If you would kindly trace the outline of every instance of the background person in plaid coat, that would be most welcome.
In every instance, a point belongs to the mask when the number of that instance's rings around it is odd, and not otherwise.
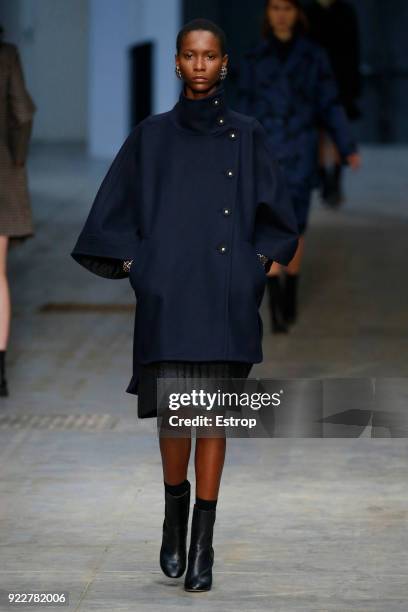
[[[25,86],[18,50],[16,46],[2,41],[3,29],[0,24],[0,396],[8,396],[8,391],[5,370],[5,357],[9,334],[11,308],[9,287],[7,275],[7,253],[9,245],[16,245],[34,234],[33,228],[25,165],[31,132],[33,116],[36,108]]]

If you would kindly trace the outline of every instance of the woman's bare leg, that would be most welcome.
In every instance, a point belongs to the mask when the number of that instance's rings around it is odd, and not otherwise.
[[[323,181],[321,192],[322,198],[327,204],[336,205],[340,204],[343,200],[341,183],[342,167],[341,157],[338,149],[330,137],[326,132],[322,131],[320,135],[319,154],[320,173]]]
[[[322,167],[325,167],[341,163],[341,158],[338,150],[332,139],[330,137],[323,129],[320,133],[319,142],[319,162]]]
[[[274,261],[270,267],[270,268],[267,274],[268,277],[274,276],[278,276],[282,273],[281,272],[283,266],[277,262]]]
[[[294,255],[292,259],[287,266],[283,266],[277,262],[273,262],[267,274],[268,277],[279,275],[283,269],[290,274],[297,274],[300,272],[304,251],[304,233],[299,238],[298,246]]]
[[[7,273],[7,262],[8,240],[8,236],[0,236],[0,350],[6,350],[9,337],[10,325],[11,309],[10,294]]]
[[[304,251],[304,235],[302,234],[299,238],[298,246],[294,256],[286,267],[286,272],[290,274],[299,274],[300,272]]]
[[[196,494],[200,499],[211,500],[216,500],[218,496],[226,452],[226,437],[217,438],[201,437],[197,437],[195,451]]]
[[[188,467],[191,450],[191,438],[171,437],[160,436],[159,441],[162,460],[164,482],[170,485],[175,485],[180,483],[187,479]]]

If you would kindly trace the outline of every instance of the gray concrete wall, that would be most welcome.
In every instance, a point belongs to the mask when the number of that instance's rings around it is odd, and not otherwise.
[[[87,134],[88,67],[87,60],[88,20],[87,0],[72,0],[68,2],[60,0],[3,0],[0,5],[0,15],[6,30],[6,40],[18,44],[20,51],[28,87],[38,109],[34,125],[33,136],[34,140],[47,142],[60,141],[85,141]]]
[[[89,54],[90,86],[89,115],[89,151],[93,156],[110,157],[118,150],[129,131],[129,48],[136,43],[150,41],[154,43],[153,108],[153,113],[162,112],[169,109],[176,102],[179,90],[179,84],[174,72],[175,39],[180,25],[181,16],[179,0],[121,0],[119,12],[118,4],[109,0],[90,0],[90,33]]]

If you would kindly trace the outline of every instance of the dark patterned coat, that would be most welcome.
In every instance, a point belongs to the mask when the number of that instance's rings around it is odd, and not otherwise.
[[[294,255],[298,243],[297,224],[280,170],[270,154],[264,129],[256,119],[233,111],[226,104],[224,88],[220,84],[214,94],[198,99],[189,99],[181,92],[179,102],[169,111],[148,117],[137,125],[123,144],[102,183],[71,255],[79,263],[95,273],[108,278],[125,278],[129,275],[122,269],[122,260],[133,259],[129,277],[137,302],[134,331],[133,376],[126,391],[137,394],[138,385],[138,364],[165,360],[198,361],[241,361],[251,363],[262,361],[262,325],[259,308],[265,289],[266,275],[257,253],[262,253],[286,265]]]
[[[286,61],[282,63],[277,56],[274,45],[268,38],[246,53],[241,63],[239,83],[239,110],[257,118],[266,130],[270,149],[284,169],[291,193],[294,198],[307,200],[311,190],[317,182],[318,140],[318,125],[324,124],[335,141],[343,158],[354,152],[356,148],[351,136],[345,112],[339,101],[337,85],[326,53],[320,46],[303,36],[298,36]]]
[[[10,245],[16,245],[34,234],[28,189],[26,168],[22,165],[26,160],[32,125],[32,121],[36,108],[25,86],[21,64],[17,47],[11,44],[0,42],[0,235],[10,236]]]

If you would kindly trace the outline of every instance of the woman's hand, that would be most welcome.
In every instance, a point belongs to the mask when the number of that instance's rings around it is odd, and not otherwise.
[[[354,153],[346,157],[348,165],[349,165],[354,171],[359,169],[361,166],[361,157],[358,153]]]

